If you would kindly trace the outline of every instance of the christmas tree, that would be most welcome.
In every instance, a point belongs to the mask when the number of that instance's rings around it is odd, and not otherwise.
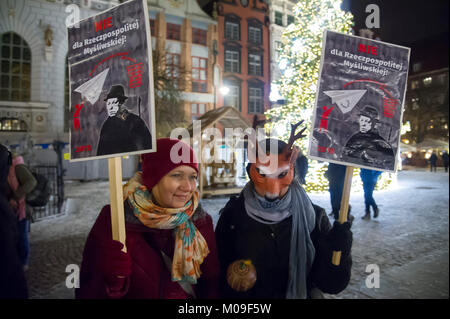
[[[267,119],[266,130],[286,142],[289,137],[291,124],[304,120],[303,126],[307,128],[305,134],[309,135],[312,119],[312,113],[315,103],[322,48],[323,32],[327,30],[350,34],[352,33],[353,19],[352,14],[341,9],[341,0],[302,0],[294,7],[295,22],[289,25],[283,33],[278,63],[283,75],[279,80],[272,84],[272,90],[279,90],[273,95],[279,95],[285,100],[285,104],[268,110],[265,114]],[[328,163],[318,163],[314,161],[310,161],[308,170],[306,191],[319,192],[328,190],[328,182],[324,176]],[[305,155],[308,147],[308,137],[296,142]],[[362,189],[360,179],[353,179],[352,190]],[[354,176],[359,175],[359,169],[354,169]],[[385,185],[385,181],[380,181],[378,188]]]

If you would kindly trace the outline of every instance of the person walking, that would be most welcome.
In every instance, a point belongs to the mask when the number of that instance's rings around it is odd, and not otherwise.
[[[449,156],[446,150],[444,150],[442,154],[442,160],[445,171],[446,172],[448,172],[449,164]]]
[[[109,204],[103,208],[88,236],[84,249],[80,275],[80,287],[75,290],[76,299],[104,299],[108,298],[147,299],[174,299],[219,298],[219,280],[220,270],[212,218],[200,206],[197,188],[198,166],[193,150],[190,146],[176,139],[162,138],[157,140],[157,152],[142,154],[142,172],[138,171],[123,187],[127,252],[122,252],[123,244],[112,239],[111,220],[111,209]],[[187,160],[183,157],[181,162],[172,158],[171,154],[176,156],[181,148],[183,154],[189,154]]]
[[[373,192],[376,186],[378,179],[382,172],[378,171],[361,168],[360,172],[360,176],[363,183],[364,194],[365,204],[365,214],[361,219],[367,220],[371,218],[371,214],[370,207],[372,207],[373,211],[373,218],[377,218],[379,214],[379,210],[377,205],[373,197]]]
[[[7,181],[10,167],[12,163],[12,155],[4,145],[0,144],[0,299],[24,299],[28,298],[28,290],[25,276],[17,248],[18,237],[17,220],[6,196],[9,186]]]
[[[28,237],[29,227],[29,221],[27,217],[27,211],[31,208],[27,207],[25,199],[27,194],[29,194],[36,187],[37,183],[36,179],[26,165],[25,165],[23,157],[17,154],[13,154],[12,163],[9,170],[8,183],[11,191],[10,204],[17,216],[19,233],[19,239],[18,248],[19,254],[24,270],[28,270],[29,254],[29,241]]]
[[[436,154],[433,150],[433,153],[431,155],[429,160],[430,164],[430,171],[432,172],[434,168],[434,172],[436,172],[436,167],[437,159],[438,159]]]

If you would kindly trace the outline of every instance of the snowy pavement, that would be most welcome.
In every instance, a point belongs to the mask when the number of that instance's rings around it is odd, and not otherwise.
[[[361,220],[364,210],[363,192],[352,192],[350,198],[352,213],[356,218],[352,227],[354,238],[352,253],[353,259],[352,278],[347,288],[338,295],[326,295],[327,298],[362,298],[366,299],[379,298],[449,298],[449,175],[441,170],[434,174],[424,170],[414,171],[399,171],[397,184],[388,190],[377,191],[373,194],[380,208],[380,217],[367,221]],[[71,181],[66,183],[67,208],[65,215],[56,218],[39,221],[31,225],[30,242],[31,249],[30,260],[30,268],[27,272],[30,298],[73,298],[73,289],[66,288],[66,267],[70,264],[80,265],[85,240],[101,208],[110,201],[108,183],[104,181],[85,182]],[[227,203],[228,197],[216,197],[202,200],[203,207],[212,215],[216,224],[219,210]],[[310,194],[312,201],[330,212],[331,208],[328,192],[320,194]],[[375,274],[374,269],[379,269],[379,287],[369,288]]]

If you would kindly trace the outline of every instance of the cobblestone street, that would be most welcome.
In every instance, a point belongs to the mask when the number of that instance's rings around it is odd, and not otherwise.
[[[354,239],[352,251],[353,259],[352,279],[347,289],[338,295],[325,297],[333,298],[448,298],[449,252],[449,233],[448,229],[449,209],[449,175],[441,170],[436,173],[425,171],[401,171],[398,175],[398,183],[389,190],[377,191],[374,196],[380,208],[380,215],[378,219],[369,221],[361,220],[364,210],[363,192],[351,193],[350,202],[355,219],[352,228]],[[102,206],[109,202],[108,182],[100,181],[86,183],[71,181],[66,183],[67,202],[65,215],[51,219],[43,220],[32,224],[30,236],[31,255],[30,268],[27,272],[30,298],[73,298],[73,290],[66,287],[66,266],[70,264],[81,265],[82,252],[85,240]],[[202,200],[203,207],[213,216],[213,222],[217,222],[218,212],[225,204],[229,198],[220,197]],[[380,288],[366,288],[366,267],[372,263],[380,268]],[[309,194],[313,202],[323,207],[330,213],[329,193]]]

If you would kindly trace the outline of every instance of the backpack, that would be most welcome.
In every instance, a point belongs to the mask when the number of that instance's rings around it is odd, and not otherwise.
[[[26,195],[26,203],[33,207],[40,207],[44,206],[48,203],[51,192],[51,188],[50,184],[48,180],[44,175],[38,173],[32,172],[33,175],[37,182],[36,186],[31,192]]]

